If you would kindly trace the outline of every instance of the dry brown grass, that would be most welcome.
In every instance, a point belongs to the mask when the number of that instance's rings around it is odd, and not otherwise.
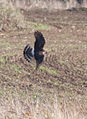
[[[84,113],[84,109],[80,104],[68,102],[66,101],[62,101],[62,103],[59,103],[55,98],[54,102],[49,102],[49,101],[42,103],[40,103],[38,97],[36,101],[31,101],[27,98],[26,100],[20,101],[21,100],[17,97],[15,98],[13,100],[13,97],[10,101],[6,100],[8,101],[1,100],[0,105],[0,119],[87,119],[87,115]]]
[[[28,12],[27,16],[29,21],[25,21],[19,12],[19,10],[17,11],[12,9],[13,13],[7,7],[2,11],[4,18],[4,23],[2,18],[1,20],[3,25],[1,29],[0,40],[0,119],[86,119],[87,117],[87,85],[86,81],[87,77],[87,62],[87,58],[86,51],[87,53],[86,34],[86,26],[87,22],[85,12],[76,12],[78,13],[66,11],[53,13],[47,13],[39,11],[32,11]],[[25,44],[29,43],[33,45],[33,33],[31,32],[36,25],[37,29],[45,30],[43,32],[47,39],[46,47],[52,51],[47,55],[47,59],[37,72],[34,72],[34,65],[27,62],[23,59],[23,54],[22,54]],[[46,31],[48,25],[50,25],[50,30]],[[9,23],[7,27],[7,19],[11,21]],[[20,23],[24,26],[22,30],[21,29]],[[78,22],[76,22],[80,20],[82,21],[82,25]],[[72,24],[67,24],[67,20],[71,23],[72,20]],[[59,95],[54,97],[55,92]],[[17,27],[12,27],[14,23]],[[43,23],[47,24],[46,26],[42,25]],[[44,21],[45,16],[48,18]],[[59,15],[59,19],[55,16]],[[38,27],[38,23],[42,23],[41,24]],[[16,20],[13,20],[15,16]],[[49,54],[53,52],[55,54]],[[67,17],[67,12],[69,14]],[[37,14],[39,16],[34,16]],[[22,19],[24,24],[22,24]],[[29,23],[29,28],[27,23]],[[3,27],[4,29],[6,31],[3,31]],[[81,32],[81,37],[79,36]],[[38,91],[38,96],[36,95]],[[82,15],[81,13],[85,13]],[[63,18],[67,18],[66,20]],[[41,22],[42,20],[43,18],[43,22]],[[63,19],[63,21],[60,20]],[[79,34],[78,32],[79,29]]]
[[[87,8],[87,1],[85,0],[81,1],[83,0],[44,0],[46,1],[42,0],[38,1],[40,0],[32,0],[34,1],[30,0],[23,0],[25,1],[21,0],[23,1],[17,0],[1,0],[1,2],[7,3],[7,1],[10,5],[14,5],[19,8],[27,9],[31,9],[36,7],[37,8],[41,8],[50,9],[48,10],[53,9],[66,9],[77,8],[82,7],[80,8],[84,7]]]

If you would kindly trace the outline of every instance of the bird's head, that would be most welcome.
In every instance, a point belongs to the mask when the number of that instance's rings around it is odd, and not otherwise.
[[[39,37],[43,36],[41,32],[37,31],[35,31],[34,34],[35,38],[39,38]]]

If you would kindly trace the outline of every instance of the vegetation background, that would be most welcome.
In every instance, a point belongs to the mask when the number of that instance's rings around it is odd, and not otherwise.
[[[0,119],[87,119],[87,8],[86,10],[87,1],[85,0],[32,0],[34,1],[28,0],[0,0]],[[29,43],[33,47],[35,39],[33,33],[37,30],[42,32],[46,40],[46,44],[45,47],[48,52],[45,56],[45,59],[39,70],[35,72],[35,61],[32,61],[32,63],[28,63],[23,56],[23,50],[25,46]]]
[[[87,0],[1,0],[1,2],[12,4],[16,7],[19,8],[27,9],[31,9],[32,7],[32,9],[36,7],[40,8],[55,9],[70,9],[75,7],[76,8],[83,7],[87,8]]]

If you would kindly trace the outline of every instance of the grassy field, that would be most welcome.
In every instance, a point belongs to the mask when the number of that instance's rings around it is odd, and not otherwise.
[[[1,8],[0,19],[0,119],[87,119],[87,54],[87,19],[86,15],[87,10],[80,9],[75,11],[71,10],[63,11],[49,11],[46,9],[27,11],[12,8],[7,7]],[[48,51],[46,55],[45,54],[45,59],[43,63],[37,71],[35,71],[35,61],[32,61],[32,63],[28,63],[23,56],[23,50],[25,46],[29,43],[33,47],[35,39],[33,33],[37,30],[42,32],[46,40],[46,44],[45,47]]]

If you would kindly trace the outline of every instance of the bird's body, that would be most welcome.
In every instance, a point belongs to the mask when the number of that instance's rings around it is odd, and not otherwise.
[[[43,48],[45,44],[45,40],[41,32],[38,31],[37,30],[34,34],[36,40],[35,41],[34,45],[34,49],[30,47],[29,43],[24,49],[24,52],[23,53],[25,58],[29,63],[32,59],[32,57],[34,57],[36,61],[36,70],[43,61],[44,57],[43,51],[44,52]]]
[[[34,55],[36,62],[36,68],[38,68],[39,64],[41,64],[44,58],[43,52],[44,50],[43,49],[45,42],[45,40],[41,32],[36,31],[34,34],[34,35],[36,39],[34,46],[34,51],[35,55]]]

